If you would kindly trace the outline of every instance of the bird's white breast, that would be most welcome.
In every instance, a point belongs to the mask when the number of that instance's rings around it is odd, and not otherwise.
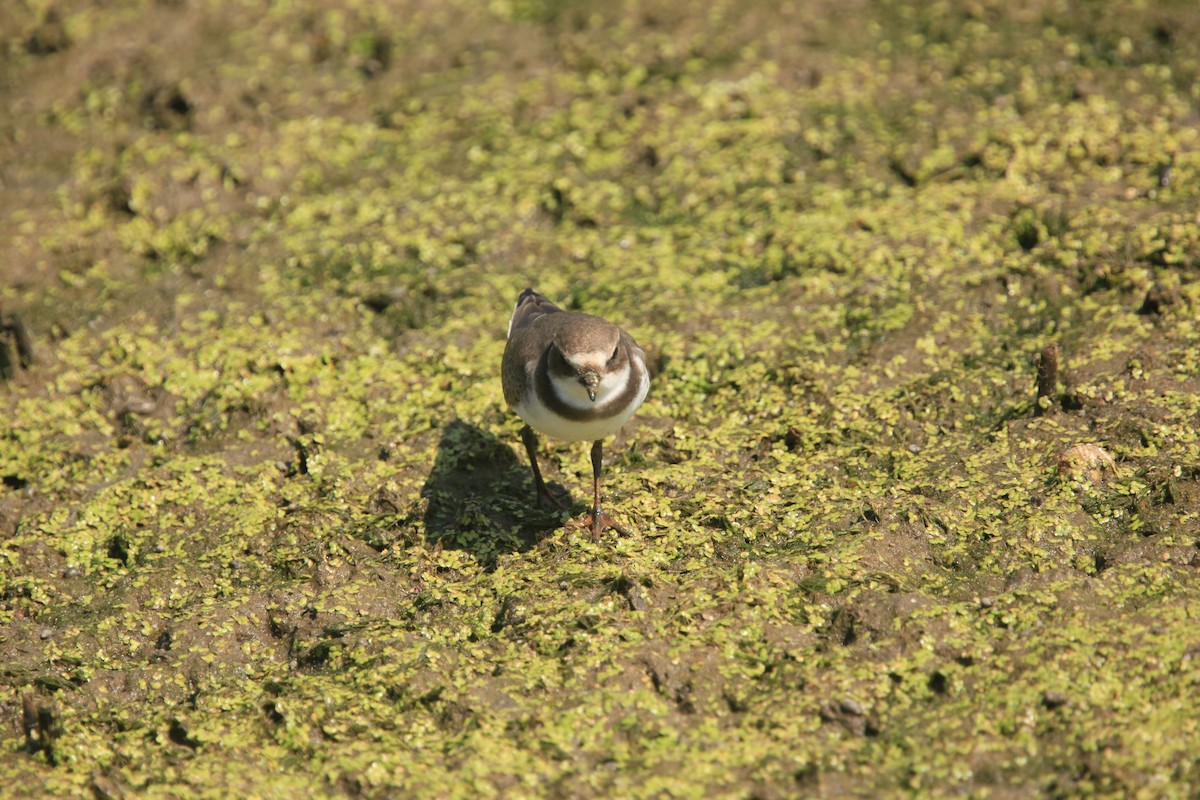
[[[532,390],[533,374],[536,362],[529,366],[531,388],[516,407],[517,414],[534,429],[549,436],[566,441],[595,441],[614,434],[635,412],[645,399],[649,386],[648,374],[644,368],[638,372],[639,382],[638,389],[631,402],[624,408],[611,415],[593,419],[573,420],[561,416],[545,406],[536,392]],[[633,376],[632,368],[627,363],[623,369],[604,376],[597,388],[595,401],[590,400],[584,387],[576,380],[551,378],[551,388],[564,404],[581,411],[594,410],[601,413],[612,410],[605,408],[606,403],[620,396]]]

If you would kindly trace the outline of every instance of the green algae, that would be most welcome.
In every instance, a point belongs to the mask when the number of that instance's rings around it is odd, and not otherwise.
[[[1195,570],[1200,529],[1200,330],[1196,25],[1187,2],[976,4],[874,2],[849,13],[834,4],[624,4],[602,9],[576,3],[250,5],[212,0],[191,7],[58,5],[69,47],[49,54],[27,45],[48,14],[13,11],[3,51],[7,94],[26,113],[2,122],[10,184],[0,300],[37,334],[38,364],[4,387],[0,459],[0,649],[4,654],[0,771],[19,796],[757,796],[1192,796],[1197,783]],[[650,399],[606,453],[606,502],[635,533],[595,543],[534,508],[515,418],[502,407],[497,374],[510,303],[530,283],[561,303],[620,321],[649,351],[654,377]],[[585,446],[543,443],[542,466],[582,512],[590,470]],[[1035,417],[1035,357],[1052,340],[1064,353],[1054,414]],[[1114,466],[1094,475],[1063,460],[1080,443],[1102,447]],[[21,697],[45,708],[55,724],[27,739]],[[53,69],[73,77],[53,86],[35,78]]]

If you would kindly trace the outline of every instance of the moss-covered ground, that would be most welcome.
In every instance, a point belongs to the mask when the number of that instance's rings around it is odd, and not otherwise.
[[[25,321],[37,361],[0,385],[0,792],[10,797],[1195,797],[1200,790],[1200,24],[1192,0],[585,2],[554,0],[323,2],[25,0],[0,11],[0,311]],[[515,416],[503,407],[498,373],[508,313],[527,284],[566,306],[613,318],[645,345],[655,374],[648,402],[607,450],[607,508],[633,531],[597,541],[536,509]],[[584,512],[591,478],[586,446],[543,442],[542,467]],[[1060,346],[1058,379],[1037,399],[1038,353]]]

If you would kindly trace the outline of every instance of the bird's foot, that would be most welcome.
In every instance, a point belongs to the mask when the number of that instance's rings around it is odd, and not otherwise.
[[[569,520],[566,524],[570,527],[590,530],[593,539],[598,540],[603,530],[610,528],[614,530],[620,535],[629,535],[629,530],[618,523],[611,517],[598,508],[597,508],[580,520]]]
[[[537,505],[542,511],[551,512],[560,512],[569,508],[569,499],[552,493],[548,487],[544,486],[537,490]]]

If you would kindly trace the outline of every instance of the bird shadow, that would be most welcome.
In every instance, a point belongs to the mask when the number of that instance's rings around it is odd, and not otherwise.
[[[454,420],[443,429],[432,468],[421,491],[421,496],[425,501],[424,528],[427,541],[432,545],[469,552],[481,564],[493,568],[498,557],[504,553],[523,552],[534,547],[563,525],[560,516],[540,511],[535,503],[530,468],[516,457],[512,447],[493,435],[460,420]],[[551,484],[552,491],[566,495],[566,490],[557,484]]]

